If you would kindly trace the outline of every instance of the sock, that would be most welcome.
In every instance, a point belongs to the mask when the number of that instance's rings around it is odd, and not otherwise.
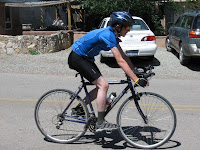
[[[97,121],[99,125],[103,123],[105,115],[105,112],[98,112],[98,116]]]

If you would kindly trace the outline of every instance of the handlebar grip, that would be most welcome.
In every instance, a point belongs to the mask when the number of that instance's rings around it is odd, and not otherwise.
[[[134,69],[138,70],[136,69],[141,69],[145,72],[149,71],[154,69],[155,68],[151,65],[147,66],[139,66]]]
[[[149,72],[143,75],[143,76],[145,79],[149,77],[154,76],[156,74],[153,72]]]
[[[155,68],[153,66],[149,65],[150,66],[142,67],[138,67],[134,68],[133,72],[135,73],[138,78],[146,78],[146,79],[151,76],[154,76],[155,74],[155,73],[151,71]]]

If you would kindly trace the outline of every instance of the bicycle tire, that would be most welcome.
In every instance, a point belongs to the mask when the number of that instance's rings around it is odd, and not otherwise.
[[[126,100],[124,102],[119,109],[117,116],[117,123],[119,127],[119,132],[121,135],[127,142],[128,143],[137,148],[148,149],[152,149],[158,147],[159,147],[168,141],[174,133],[176,126],[177,121],[176,116],[176,114],[172,106],[167,99],[155,93],[145,92],[141,92],[143,93],[139,93],[140,97],[140,100],[138,100],[139,105],[144,114],[147,118],[147,123],[145,123],[139,112],[136,107],[133,97],[130,97]]]
[[[84,135],[87,129],[86,127],[86,123],[82,123],[74,122],[77,121],[84,120],[87,122],[89,115],[88,110],[85,103],[79,96],[77,96],[65,113],[65,117],[60,122],[60,115],[71,101],[70,99],[74,94],[74,93],[68,90],[62,89],[56,89],[48,92],[43,95],[38,101],[35,107],[35,121],[37,126],[41,133],[45,136],[47,140],[58,143],[71,143],[77,141],[80,137]],[[71,115],[71,108],[76,107],[79,103],[81,104],[85,113],[85,116],[80,116],[74,119]],[[68,121],[64,120],[68,117],[72,120],[72,117],[73,121]]]

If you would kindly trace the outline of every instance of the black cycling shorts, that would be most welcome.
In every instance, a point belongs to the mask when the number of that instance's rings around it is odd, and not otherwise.
[[[93,61],[89,60],[90,59],[84,56],[81,56],[72,51],[69,56],[68,61],[69,67],[72,69],[76,70],[78,72],[85,78],[90,82],[92,82],[99,78],[101,75],[102,77],[102,75],[100,71],[96,65]]]

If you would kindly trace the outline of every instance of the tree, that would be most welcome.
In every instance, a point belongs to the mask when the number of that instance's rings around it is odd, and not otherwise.
[[[200,1],[198,0],[186,0],[186,2],[183,2],[179,1],[182,3],[173,2],[175,1],[170,0],[169,4],[169,8],[170,6],[174,11],[178,13],[182,13],[188,10],[200,9]]]
[[[101,20],[106,17],[110,16],[111,13],[115,11],[127,11],[131,13],[132,15],[137,16],[138,16],[144,19],[150,27],[150,28],[154,26],[152,24],[151,15],[155,15],[155,1],[145,0],[117,0],[113,1],[109,0],[79,0],[81,4],[86,11],[86,18],[87,30],[90,30],[95,27],[97,28]]]
[[[103,18],[107,17],[113,12],[122,10],[130,12],[133,16],[138,16],[144,19],[151,29],[156,35],[162,35],[164,34],[164,30],[161,24],[161,20],[165,14],[165,7],[170,7],[171,10],[171,8],[176,12],[182,13],[185,11],[189,9],[194,9],[199,8],[200,10],[200,1],[198,0],[186,0],[186,3],[181,0],[180,1],[180,3],[176,1],[172,0],[163,0],[165,1],[157,0],[117,0],[113,1],[109,0],[79,0],[81,4],[86,11],[86,30],[88,31],[92,29],[93,28],[97,28],[100,22]]]

